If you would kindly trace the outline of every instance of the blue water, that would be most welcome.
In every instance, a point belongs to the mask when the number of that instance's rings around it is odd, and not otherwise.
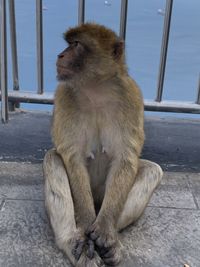
[[[164,99],[169,100],[179,100],[192,101],[196,98],[198,79],[200,68],[200,0],[175,0],[173,12],[169,46],[168,60],[166,68],[166,77],[164,87]],[[127,61],[130,75],[137,81],[146,99],[155,99],[157,82],[163,23],[164,17],[157,11],[165,9],[165,0],[130,0],[129,5],[126,47]],[[43,7],[44,29],[44,83],[45,91],[54,91],[57,83],[56,79],[55,64],[57,54],[66,46],[61,34],[69,27],[76,25],[77,19],[78,1],[54,0],[43,0]],[[36,56],[36,43],[35,0],[15,0],[16,6],[16,21],[17,25],[19,66],[20,89],[27,91],[36,91],[37,87]],[[94,21],[108,26],[118,32],[119,28],[120,0],[109,0],[107,6],[104,0],[86,0],[86,21]],[[26,105],[22,107],[29,108],[44,109],[44,105]],[[12,89],[12,75],[10,68],[9,73],[9,88]],[[9,55],[8,59],[10,63],[10,49],[8,49]]]

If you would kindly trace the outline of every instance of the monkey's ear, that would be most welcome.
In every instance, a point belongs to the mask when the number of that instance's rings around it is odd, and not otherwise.
[[[113,49],[113,54],[115,60],[116,58],[116,60],[120,59],[124,52],[124,41],[120,40],[121,41],[118,41],[114,44]]]

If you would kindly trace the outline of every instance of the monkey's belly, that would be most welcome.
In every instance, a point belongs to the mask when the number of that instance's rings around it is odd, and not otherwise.
[[[93,196],[95,203],[97,206],[101,205],[104,195],[105,190],[105,186],[107,175],[109,170],[110,160],[106,153],[102,152],[96,153],[95,153],[87,159],[87,166],[90,177],[91,188],[92,190]]]

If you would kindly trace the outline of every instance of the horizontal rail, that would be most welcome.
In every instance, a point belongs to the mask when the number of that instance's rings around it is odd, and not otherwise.
[[[11,101],[18,101],[23,103],[27,103],[44,104],[53,104],[54,100],[53,102],[54,97],[54,93],[47,93],[39,94],[30,92],[22,91],[24,92],[16,91],[9,91],[8,96],[8,100]],[[1,98],[1,91],[0,93],[0,100]]]
[[[172,112],[179,113],[187,113],[200,114],[200,105],[192,102],[167,101],[158,102],[149,100],[144,100],[145,110],[148,111]],[[25,103],[53,104],[54,102],[54,93],[46,93],[40,94],[28,92],[10,91],[8,94],[8,100],[11,101],[19,101]],[[1,91],[0,93],[0,100],[1,98]]]
[[[185,113],[200,114],[200,105],[196,104],[192,102],[188,102],[170,101],[164,101],[160,102],[152,101],[145,100],[144,102],[145,106],[145,110],[148,111],[167,112],[181,113]]]

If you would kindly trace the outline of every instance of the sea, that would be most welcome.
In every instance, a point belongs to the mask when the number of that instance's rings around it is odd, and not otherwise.
[[[197,95],[197,91],[200,69],[200,0],[174,0],[168,53],[164,86],[163,100],[194,101]],[[166,0],[128,0],[128,7],[127,28],[126,39],[126,57],[130,75],[134,78],[140,87],[145,99],[155,99],[156,93],[160,54]],[[54,92],[57,84],[55,63],[58,53],[67,47],[63,37],[63,33],[70,27],[77,25],[78,17],[78,0],[43,0],[43,21],[44,43],[44,88],[46,92]],[[20,90],[36,92],[37,88],[36,41],[36,15],[35,17],[36,4],[36,0],[15,0],[17,39],[17,45],[19,69],[19,76]],[[118,33],[119,32],[121,0],[86,0],[85,13],[85,20],[89,22],[94,22],[106,25]],[[10,38],[8,33],[8,85],[11,91],[13,87],[11,61]],[[26,104],[22,104],[22,108],[28,109],[45,110],[51,110],[52,106],[46,105]]]

